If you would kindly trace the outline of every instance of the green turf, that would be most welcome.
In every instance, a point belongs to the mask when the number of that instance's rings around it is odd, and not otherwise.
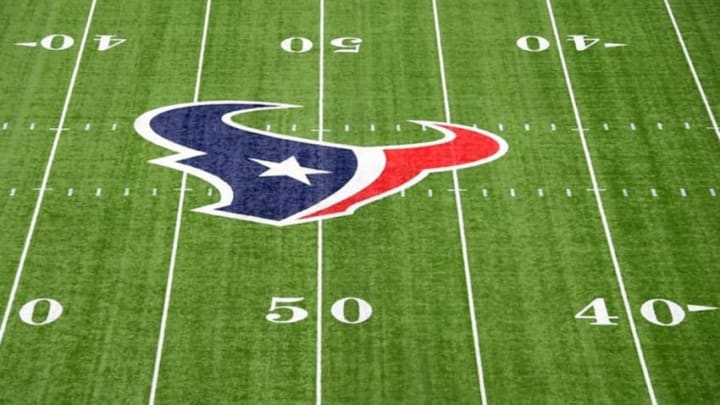
[[[322,313],[317,313],[318,223],[279,228],[196,213],[190,210],[217,201],[218,191],[198,178],[189,178],[157,394],[157,404],[315,404],[317,317],[322,317],[322,404],[481,404],[452,174],[439,172],[406,191],[363,207],[351,216],[322,222]],[[650,402],[595,199],[545,1],[503,1],[438,0],[450,121],[492,130],[507,139],[511,150],[499,161],[458,172],[485,387],[489,404],[634,404]],[[148,403],[177,211],[181,173],[146,162],[170,153],[143,140],[131,127],[136,117],[152,108],[193,101],[206,2],[98,1],[85,52],[54,164],[0,353],[0,402],[11,404]],[[718,285],[719,197],[720,147],[662,0],[627,2],[555,0],[555,14],[608,221],[657,400],[662,404],[708,404],[720,401],[717,344],[719,312],[689,313],[679,326],[661,327],[644,320],[639,307],[650,298],[664,298],[681,304],[720,305]],[[446,116],[431,0],[377,0],[342,2],[325,0],[324,141],[362,145],[390,145],[434,140],[438,135],[406,121],[413,119],[445,121]],[[53,140],[88,13],[90,0],[34,1],[4,3],[0,15],[0,56],[5,62],[0,81],[0,124],[10,123],[0,134],[0,308],[5,309]],[[318,138],[320,1],[314,1],[213,0],[198,100],[257,100],[296,104],[302,108],[236,118],[246,124],[308,139]],[[697,0],[671,3],[713,107],[720,98],[720,77],[715,73],[718,9]],[[43,297],[59,300],[66,310],[56,323],[31,327],[18,318],[22,304]],[[292,325],[272,324],[265,319],[272,297],[301,297],[310,317]],[[344,297],[359,297],[373,305],[373,317],[358,326],[340,323],[330,313],[331,304]],[[597,297],[603,297],[618,326],[594,326],[573,316]],[[62,33],[77,39],[74,48],[55,52],[12,45]],[[578,52],[566,36],[584,34],[628,47]],[[548,51],[529,54],[514,44],[523,35],[539,35],[551,41]],[[360,53],[337,54],[328,42],[337,37],[362,37]],[[307,37],[315,46],[308,53],[290,54],[279,47],[287,37]],[[96,34],[117,34],[129,41],[106,52],[97,52]],[[661,321],[670,316],[658,308]]]

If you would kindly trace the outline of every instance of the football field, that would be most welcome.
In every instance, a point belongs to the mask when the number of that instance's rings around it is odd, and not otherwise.
[[[0,23],[0,404],[652,404],[720,404],[720,52],[720,3],[708,0],[185,0],[1,0]]]

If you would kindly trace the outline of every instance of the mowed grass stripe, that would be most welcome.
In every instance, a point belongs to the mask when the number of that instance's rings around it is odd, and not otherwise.
[[[717,374],[717,359],[713,345],[717,331],[716,314],[688,314],[682,323],[674,327],[661,327],[644,320],[639,310],[642,304],[653,298],[663,298],[677,303],[683,307],[701,302],[717,303],[718,295],[714,282],[717,278],[717,227],[720,221],[716,204],[710,199],[686,200],[661,200],[659,191],[658,198],[641,202],[632,202],[617,196],[607,197],[606,204],[620,259],[624,264],[624,274],[659,402],[696,404],[716,402],[719,394],[716,379],[709,376]],[[591,119],[614,114],[620,116],[629,112],[651,118],[678,116],[699,123],[709,123],[707,112],[700,98],[663,2],[646,1],[639,4],[604,6],[589,3],[583,12],[569,7],[556,7],[559,24],[565,34],[586,30],[608,40],[626,41],[631,45],[619,52],[568,53],[580,109]],[[680,129],[671,129],[661,135],[651,131],[638,131],[637,137],[608,139],[590,131],[588,138],[602,185],[609,188],[632,184],[644,187],[662,183],[690,189],[701,189],[717,182],[720,146],[712,130],[701,131],[689,137]],[[662,314],[662,306],[657,306],[657,312]]]
[[[467,192],[463,199],[466,210],[470,258],[477,294],[477,307],[483,320],[481,335],[489,399],[499,403],[603,403],[647,401],[642,377],[637,368],[631,336],[627,328],[592,328],[572,316],[599,294],[619,308],[623,308],[607,251],[597,248],[605,245],[601,222],[591,193],[581,193],[572,198],[524,199],[522,204],[509,199],[486,199],[479,193]],[[506,132],[502,133],[511,145],[507,156],[493,164],[460,172],[460,179],[467,189],[492,188],[496,184],[534,184],[562,190],[564,184],[576,184],[578,190],[592,189],[580,143],[574,130],[573,115],[557,54],[523,52],[514,43],[523,35],[540,35],[553,38],[544,2],[531,5],[507,3],[477,7],[470,3],[449,7],[440,6],[441,20],[454,22],[443,30],[449,86],[455,120],[475,120],[483,128],[482,116],[489,122],[557,122],[563,131],[539,130],[536,136]]]
[[[157,403],[238,403],[308,404],[315,399],[315,306],[317,253],[315,224],[281,228],[186,212],[179,246],[173,291],[171,315],[168,323]],[[289,37],[304,36],[317,43],[318,2],[313,0],[282,4],[270,4],[264,1],[237,2],[213,0],[202,84],[202,100],[257,100],[302,105],[301,109],[260,113],[241,118],[243,123],[264,129],[269,122],[273,129],[297,126],[297,135],[316,140],[318,134],[310,131],[317,126],[318,51],[292,55],[281,49],[280,42]],[[311,315],[304,321],[293,324],[273,324],[265,319],[273,297],[304,297],[301,305]],[[207,197],[207,183],[191,177],[188,182],[187,210],[214,202],[219,194]]]
[[[20,304],[39,297],[50,297],[61,302],[65,310],[58,322],[42,327],[28,326],[12,316],[2,353],[3,393],[9,403],[96,403],[144,401],[147,397],[164,278],[167,256],[157,252],[167,251],[170,237],[166,224],[172,223],[172,209],[176,196],[113,198],[111,193],[100,199],[92,193],[77,194],[77,198],[67,198],[65,193],[47,193],[17,300]],[[134,116],[159,103],[166,103],[177,97],[177,83],[192,79],[194,70],[187,71],[177,62],[184,49],[185,33],[176,27],[185,26],[187,14],[195,14],[192,8],[178,8],[157,15],[159,6],[140,1],[114,5],[99,2],[90,34],[115,32],[129,38],[126,44],[101,54],[88,47],[84,56],[67,122],[70,127],[86,122],[88,116],[108,120],[125,115]],[[88,185],[101,185],[107,190],[122,190],[130,181],[142,190],[155,185],[168,191],[177,181],[177,176],[149,175],[145,162],[159,151],[140,140],[128,127],[123,131],[86,133],[82,131],[64,133],[49,182],[62,191],[71,185],[81,190]],[[167,52],[166,42],[174,45],[174,52]],[[154,79],[155,72],[163,77],[162,83]],[[148,91],[152,82],[157,90]]]
[[[71,50],[65,53],[50,52],[39,49],[30,49],[12,45],[23,40],[39,39],[43,32],[50,28],[80,36],[87,14],[87,2],[82,2],[83,6],[72,13],[60,12],[60,2],[48,5],[37,2],[26,2],[9,4],[2,14],[2,41],[7,45],[0,48],[0,56],[4,60],[13,60],[4,69],[0,82],[0,91],[4,96],[0,101],[0,121],[8,123],[7,129],[0,134],[0,187],[3,197],[0,201],[0,220],[4,225],[0,240],[0,295],[4,312],[16,272],[37,197],[36,189],[40,186],[55,132],[48,129],[57,125],[77,52]],[[30,122],[36,122],[38,129],[32,133],[29,129]]]
[[[357,325],[343,324],[326,312],[324,316],[324,397],[327,403],[478,403],[480,399],[464,278],[456,209],[451,174],[434,174],[402,195],[395,195],[361,208],[352,216],[325,221],[325,301],[330,304],[344,297],[360,297],[373,306],[373,315],[367,322]],[[328,48],[326,67],[326,128],[333,130],[325,135],[325,140],[360,145],[389,145],[437,140],[440,135],[406,122],[410,119],[444,120],[443,100],[431,2],[395,2],[374,0],[355,4],[327,3],[327,41],[340,37],[357,37],[363,40],[358,53],[335,53],[333,47]],[[345,133],[344,123],[350,123],[353,130]],[[432,197],[428,197],[427,188],[436,190]],[[394,129],[396,123],[402,124],[402,132]],[[349,317],[353,320],[354,310],[350,306]],[[374,123],[377,130],[371,131],[369,123]]]

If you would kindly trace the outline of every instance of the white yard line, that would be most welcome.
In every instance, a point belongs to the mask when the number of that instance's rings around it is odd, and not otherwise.
[[[637,355],[639,361],[651,404],[658,405],[647,365],[629,300],[622,273],[605,210],[592,159],[586,137],[584,128],[565,57],[553,9],[551,0],[546,0],[549,15],[563,72],[566,85],[573,110],[588,170],[592,183],[592,188],[603,227],[609,252],[614,269],[618,285],[621,295]]]
[[[323,326],[322,322],[323,306],[323,223],[320,219],[317,224],[317,274],[316,319],[317,319],[316,332],[316,405],[322,404],[322,330]],[[324,126],[324,77],[325,37],[325,4],[324,0],[319,0],[320,14],[319,38],[318,42],[319,48],[319,75],[318,98],[318,141],[323,142]]]
[[[46,165],[45,170],[28,231],[26,236],[13,283],[0,327],[0,344],[2,344],[7,327],[9,319],[27,258],[38,219],[42,206],[49,178],[65,123],[82,59],[86,45],[92,20],[94,15],[96,4],[96,0],[92,0],[84,30],[82,36],[67,92],[49,156]]]
[[[668,0],[664,0],[665,5],[680,44],[684,55],[705,107],[709,118],[712,124],[712,127],[717,137],[720,141],[720,129],[705,91],[688,50],[683,36],[677,23],[674,13]]]
[[[167,322],[171,298],[175,267],[181,229],[182,217],[184,206],[185,193],[187,188],[187,173],[183,172],[179,194],[174,233],[164,300],[154,366],[151,387],[148,404],[153,405],[155,401],[162,357],[164,345]],[[207,0],[200,51],[199,54],[194,93],[193,102],[198,102],[199,98],[207,36],[212,0]]]
[[[452,172],[458,222],[465,277],[468,304],[473,338],[473,342],[476,364],[480,396],[482,405],[487,405],[488,402],[484,379],[482,360],[473,291],[464,221],[463,209],[461,200],[460,185],[458,177],[457,170],[453,170]],[[438,15],[437,0],[432,0],[433,12],[439,65],[446,122],[451,123],[451,116],[446,77],[439,18]]]

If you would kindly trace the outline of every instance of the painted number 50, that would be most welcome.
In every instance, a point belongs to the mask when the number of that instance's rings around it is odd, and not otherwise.
[[[304,301],[304,297],[272,297],[269,311],[265,317],[266,320],[273,323],[284,324],[295,323],[305,320],[309,315],[308,311],[297,305]],[[368,320],[372,315],[372,307],[368,302],[360,298],[354,297],[345,297],[333,303],[331,307],[331,313],[334,318],[339,321],[346,324],[359,324]],[[347,303],[353,303],[357,309],[356,313],[352,317],[348,315]]]

